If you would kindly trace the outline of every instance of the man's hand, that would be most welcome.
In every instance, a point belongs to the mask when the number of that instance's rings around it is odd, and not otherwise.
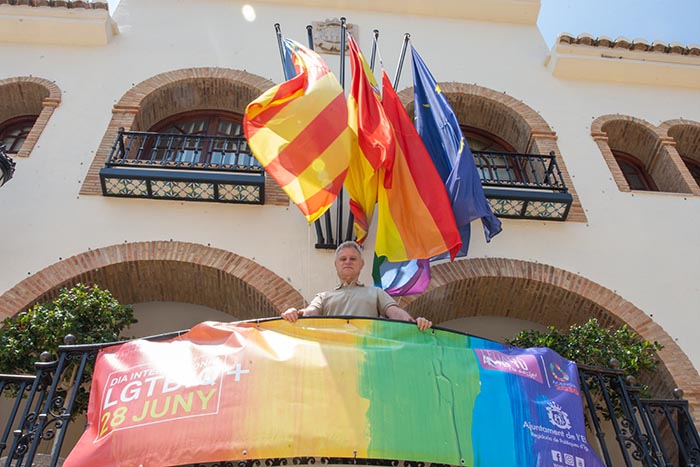
[[[425,318],[421,317],[418,317],[415,321],[419,329],[419,330],[424,331],[430,328],[431,328],[433,323],[429,320]]]
[[[301,310],[297,310],[297,309],[293,307],[288,309],[284,312],[281,315],[282,318],[287,321],[293,323],[297,321],[299,317],[304,316],[304,312]]]

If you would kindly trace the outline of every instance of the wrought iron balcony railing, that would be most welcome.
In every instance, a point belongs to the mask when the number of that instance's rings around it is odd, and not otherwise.
[[[487,151],[473,151],[474,161],[486,196],[495,215],[499,217],[508,218],[566,221],[573,199],[567,188],[558,165],[554,151],[547,155],[510,153]],[[353,219],[351,213],[344,219],[342,205],[336,203],[335,224],[331,219],[331,213],[326,213],[323,219],[315,223],[317,238],[316,249],[335,249],[342,241],[354,239],[352,228]],[[349,212],[346,206],[345,212]]]
[[[104,168],[99,173],[104,196],[195,200],[262,204],[264,200],[264,171],[250,151],[244,136],[213,136],[127,131],[120,129]],[[573,199],[566,186],[553,152],[548,155],[479,151],[474,151],[474,159],[487,199],[498,217],[563,221],[567,218]],[[333,248],[342,241],[343,235],[352,236],[350,228],[346,234],[342,224],[334,230],[328,215],[324,224],[316,223],[319,248]],[[350,226],[353,220],[349,219],[344,225]]]
[[[99,171],[103,194],[107,196],[194,200],[260,204],[264,203],[264,171],[249,150],[244,136],[215,136],[126,131],[120,129],[104,168]]]
[[[565,221],[573,200],[566,187],[554,153],[547,155],[510,153],[485,151],[473,151],[475,163],[484,188],[484,192],[495,214],[500,217]]]
[[[686,400],[682,399],[682,391],[676,389],[671,399],[653,399],[643,398],[638,387],[619,370],[598,368],[579,365],[579,378],[585,413],[589,441],[607,467],[696,467],[700,465],[700,439]],[[69,427],[73,426],[71,412],[81,390],[85,390],[91,378],[92,364],[99,350],[112,344],[62,345],[56,360],[36,363],[36,376],[0,375],[0,395],[9,414],[0,424],[0,466],[13,467],[33,465],[36,456],[52,447],[50,465],[57,465],[64,438]],[[263,462],[255,459],[227,460],[213,465],[257,466],[343,464],[415,467],[415,462],[401,462],[389,459],[323,458],[304,457],[291,460],[281,459],[268,459]],[[67,373],[75,378],[70,390],[61,389],[61,383]],[[161,340],[181,335],[182,331],[148,338],[154,340]]]

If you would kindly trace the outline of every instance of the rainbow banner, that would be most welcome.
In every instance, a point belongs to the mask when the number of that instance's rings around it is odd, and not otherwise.
[[[474,467],[602,467],[586,439],[576,365],[547,349],[520,349],[440,329],[420,333],[415,324],[371,319],[307,318],[292,324],[280,319],[258,323],[202,323],[178,338],[163,342],[137,340],[102,350],[97,358],[90,398],[87,429],[64,463],[64,467],[158,467],[228,460],[304,457],[396,459]]]

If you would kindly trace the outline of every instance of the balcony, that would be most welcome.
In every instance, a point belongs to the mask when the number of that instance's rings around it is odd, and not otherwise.
[[[222,202],[227,203],[264,204],[264,170],[251,153],[243,136],[227,137],[127,131],[120,129],[104,168],[99,171],[103,196]]]
[[[642,397],[638,388],[621,370],[578,366],[579,389],[566,379],[560,378],[567,391],[581,397],[589,447],[593,448],[606,467],[692,467],[700,464],[700,439],[686,400],[682,400],[682,391],[677,389],[670,399],[650,399]],[[41,453],[51,451],[50,465],[56,465],[67,431],[72,427],[82,432],[85,423],[73,421],[70,413],[81,393],[84,397],[92,376],[92,364],[98,352],[113,344],[75,345],[73,339],[66,339],[71,344],[60,347],[56,361],[47,353],[41,355],[44,361],[36,364],[37,372],[35,376],[0,375],[0,393],[4,398],[7,416],[0,425],[0,453],[2,466],[28,466]],[[414,459],[402,461],[391,458],[364,458],[356,453],[355,457],[296,457],[289,459],[273,456],[266,458],[264,447],[254,459],[247,450],[239,451],[241,458],[224,460],[214,464],[195,464],[199,467],[210,466],[238,465],[242,467],[292,465],[331,465],[342,464],[414,467],[418,465],[441,467],[446,465]],[[326,318],[310,318],[312,331],[303,338],[318,343],[329,339],[329,329],[334,335],[352,321],[351,332],[356,333],[368,319]],[[438,336],[425,345],[402,340],[403,346],[426,345],[422,350],[429,350],[439,341],[446,345],[460,334],[445,329],[433,328]],[[276,319],[238,323],[237,326],[272,329],[289,326]],[[244,377],[251,377],[249,365],[260,364],[255,371],[260,371],[262,361],[246,361],[246,368],[225,373],[237,382]],[[151,337],[151,341],[163,341],[182,336],[183,331]],[[318,375],[315,365],[303,366],[298,368],[305,376]],[[75,382],[68,391],[59,384],[68,373]],[[347,360],[351,354],[345,346],[337,356],[336,363]],[[407,403],[405,398],[397,397],[384,402],[390,406]],[[386,328],[414,325],[381,321],[377,323]],[[117,387],[123,381],[110,372],[110,387]],[[398,455],[414,453],[412,445],[408,444],[399,449]],[[254,411],[249,414],[258,423],[265,417]],[[402,331],[393,335],[392,339],[404,339],[407,334]],[[233,422],[228,419],[219,425],[222,431]],[[350,444],[343,452],[351,453],[358,447]],[[439,334],[452,336],[444,342],[438,339]],[[236,426],[245,426],[246,420],[234,420]],[[260,388],[273,384],[282,382],[266,381]],[[429,355],[424,362],[434,362],[434,355]],[[480,416],[494,416],[491,412],[480,412]],[[273,357],[275,365],[286,364]],[[392,377],[401,380],[403,376],[392,373]],[[134,385],[135,378],[130,377],[128,385]],[[344,410],[341,403],[337,408],[340,414]],[[468,386],[460,386],[465,393],[469,391]],[[569,418],[563,420],[570,429]],[[71,447],[65,445],[64,456]],[[375,384],[376,378],[364,383]],[[260,448],[254,442],[250,449]],[[413,358],[423,352],[410,354]],[[277,376],[281,367],[275,366]],[[338,439],[340,444],[348,440]]]
[[[211,136],[129,131],[120,129],[104,168],[99,171],[103,196],[209,201],[233,203],[264,204],[264,171],[250,151],[244,136]],[[574,197],[568,191],[554,153],[548,155],[479,151],[474,151],[474,161],[491,208],[498,217],[523,219],[566,221]],[[317,225],[317,230],[323,230],[318,244],[335,246],[335,242],[324,240],[342,237],[327,226]]]
[[[573,201],[573,196],[569,193],[553,151],[548,155],[485,151],[472,151],[476,167],[483,187],[484,193],[495,216],[504,218],[566,221]],[[345,203],[335,203],[336,213],[333,219],[329,211],[322,218],[315,222],[317,241],[315,247],[319,249],[334,249],[344,241],[353,239],[353,218],[351,212],[343,217],[343,212],[350,212]]]
[[[485,194],[495,215],[506,218],[565,221],[574,199],[567,189],[553,151],[549,155],[527,154],[483,151],[473,151],[475,163],[481,179]]]

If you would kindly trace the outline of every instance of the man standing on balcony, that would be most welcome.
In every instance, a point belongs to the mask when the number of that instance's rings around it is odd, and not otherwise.
[[[415,319],[406,311],[398,306],[394,299],[381,289],[373,286],[367,287],[358,281],[364,263],[360,246],[356,242],[348,241],[338,246],[336,250],[334,263],[340,283],[334,290],[318,293],[309,305],[302,309],[290,308],[281,314],[282,318],[293,323],[300,317],[318,316],[322,315],[331,316],[381,317],[404,321],[415,322],[420,330],[426,330],[432,326],[432,322],[422,317]]]

